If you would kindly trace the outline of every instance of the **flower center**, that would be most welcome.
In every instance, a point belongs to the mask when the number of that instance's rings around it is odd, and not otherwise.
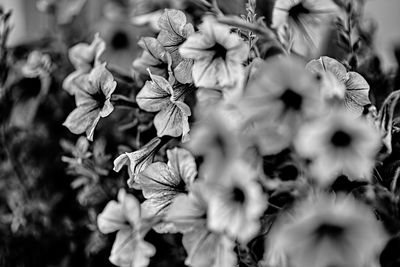
[[[352,138],[349,134],[341,130],[338,130],[332,135],[331,142],[334,146],[344,148],[344,147],[348,147],[351,144]]]
[[[106,96],[101,92],[97,92],[94,94],[90,96],[98,103],[98,107],[101,108],[103,107],[106,100]]]
[[[315,233],[318,238],[326,237],[337,238],[341,236],[339,235],[342,235],[344,231],[344,228],[341,226],[328,223],[322,223],[315,231]]]
[[[304,6],[302,3],[303,2],[301,2],[296,5],[295,5],[288,10],[288,16],[296,20],[297,19],[303,14],[308,14],[312,12]]]
[[[114,35],[111,40],[111,46],[116,50],[124,49],[125,48],[129,46],[129,40],[127,34],[121,31],[117,31]]]
[[[215,51],[214,59],[219,58],[219,57],[223,59],[224,60],[226,59],[227,53],[227,49],[222,45],[218,43],[214,43],[216,44],[211,48],[209,49]]]
[[[290,89],[286,89],[286,91],[282,94],[280,98],[281,100],[284,104],[286,108],[286,109],[299,110],[301,109],[302,104],[303,100],[301,95],[297,93]]]
[[[233,201],[237,202],[238,203],[243,204],[245,201],[245,195],[242,189],[237,186],[236,185],[233,189],[232,193],[232,197]]]

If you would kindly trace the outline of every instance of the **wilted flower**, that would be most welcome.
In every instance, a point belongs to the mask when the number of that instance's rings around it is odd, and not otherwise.
[[[193,59],[194,61],[192,72],[193,79],[196,86],[212,88],[219,87],[234,87],[238,82],[242,80],[243,70],[242,62],[247,59],[249,52],[249,48],[243,40],[235,33],[231,33],[229,27],[218,23],[214,20],[210,18],[205,18],[203,23],[199,27],[200,31],[189,36],[187,40],[182,44],[179,50],[183,58]]]
[[[296,58],[290,57],[276,57],[264,63],[253,76],[253,81],[251,81],[246,89],[242,100],[238,103],[238,107],[245,119],[246,134],[253,139],[262,154],[274,154],[279,152],[289,146],[298,128],[303,122],[320,114],[322,110],[322,103],[317,81],[309,72],[305,70],[302,62]]]
[[[141,216],[140,205],[138,200],[133,196],[121,189],[118,194],[118,202],[113,200],[108,203],[104,209],[103,212],[98,215],[97,222],[99,230],[103,233],[106,234],[118,231],[109,258],[110,262],[120,267],[146,267],[149,263],[149,258],[155,254],[155,250],[154,246],[144,240],[144,236],[149,228],[146,227]]]
[[[311,197],[307,200],[300,203],[290,211],[275,222],[267,240],[266,257],[267,266],[316,267],[345,266],[360,267],[369,266],[370,262],[375,262],[385,243],[386,234],[370,208],[352,198],[341,195],[335,196],[320,195]]]
[[[260,218],[267,206],[267,199],[263,194],[260,184],[257,183],[257,172],[244,162],[239,160],[236,160],[227,165],[225,170],[220,177],[213,177],[210,181],[210,189],[209,204],[208,225],[210,229],[219,232],[225,232],[229,235],[238,239],[242,243],[246,244],[249,241],[256,235],[260,228]]]
[[[372,125],[362,118],[356,119],[352,118],[347,112],[342,111],[338,111],[306,125],[301,129],[295,142],[295,146],[299,154],[312,160],[310,167],[311,174],[317,181],[323,185],[331,184],[338,175],[344,174],[349,176],[349,179],[370,179],[375,162],[374,159],[381,145],[380,135]]]
[[[130,187],[139,188],[136,175],[140,172],[144,170],[153,162],[155,154],[161,143],[161,138],[156,137],[143,146],[139,150],[132,152],[128,153],[124,153],[117,157],[114,161],[114,171],[119,172],[124,165],[128,165],[128,171],[129,177],[128,184]]]
[[[315,53],[323,37],[329,23],[338,10],[338,8],[332,0],[277,0],[274,6],[272,20],[272,27],[276,29],[281,40],[286,42],[290,49],[292,49],[303,54]]]
[[[189,86],[176,83],[172,85],[165,79],[160,76],[150,74],[152,81],[147,81],[146,83],[136,97],[139,107],[149,112],[158,112],[154,119],[154,124],[157,131],[157,136],[161,137],[166,135],[170,136],[177,137],[182,135],[182,139],[186,138],[189,131],[188,117],[191,115],[191,111],[188,105],[184,103],[185,96],[190,90]]]
[[[322,80],[322,84],[321,88],[322,94],[328,98],[337,97],[343,100],[345,107],[359,117],[364,110],[364,106],[371,103],[369,99],[369,90],[370,88],[367,82],[361,75],[356,72],[347,72],[346,68],[341,63],[334,59],[325,56],[316,60],[312,60],[307,64],[306,69],[321,76]]]
[[[142,209],[145,217],[152,217],[158,215],[163,215],[167,212],[170,205],[175,198],[180,194],[188,192],[188,188],[193,182],[197,174],[197,170],[194,157],[187,150],[180,148],[175,148],[171,150],[167,150],[168,163],[158,162],[150,164],[146,169],[137,175],[137,179],[144,196],[147,200],[142,203]],[[173,227],[169,224],[164,224],[160,225],[157,225],[154,229],[159,232],[167,232],[174,231]]]
[[[78,85],[79,87],[79,82],[76,81],[77,78],[84,74],[88,73],[95,67],[101,64],[100,58],[103,53],[105,49],[105,41],[96,33],[94,39],[91,44],[81,43],[78,44],[69,49],[68,55],[71,62],[76,70],[70,74],[66,77],[63,83],[63,89],[70,93],[70,94],[74,94]]]
[[[77,108],[70,113],[63,125],[67,127],[72,132],[75,134],[79,134],[86,132],[87,137],[91,142],[93,139],[93,134],[96,126],[101,117],[107,117],[112,112],[114,108],[110,101],[111,94],[113,93],[117,85],[111,73],[106,69],[105,64],[96,66],[88,75],[79,76],[75,93],[75,100]]]
[[[34,50],[29,55],[26,63],[22,68],[22,72],[26,77],[31,78],[39,77],[48,76],[51,68],[51,59],[49,55],[41,53],[40,51]]]

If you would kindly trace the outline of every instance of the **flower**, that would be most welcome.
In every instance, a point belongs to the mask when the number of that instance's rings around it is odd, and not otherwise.
[[[70,60],[72,64],[75,68],[75,71],[68,75],[64,80],[63,85],[63,89],[72,94],[76,91],[76,87],[79,87],[79,82],[76,81],[76,79],[84,74],[88,73],[96,66],[101,64],[100,58],[105,50],[105,43],[103,39],[96,33],[93,40],[91,44],[81,43],[78,44],[69,49],[68,54]]]
[[[137,179],[136,175],[140,172],[144,170],[153,162],[155,154],[162,143],[160,138],[155,137],[146,144],[136,151],[128,153],[124,153],[118,156],[114,161],[114,166],[113,170],[117,172],[121,170],[124,165],[128,165],[128,170],[129,178],[128,183],[129,187],[140,188],[139,184],[137,183]]]
[[[146,217],[152,217],[158,215],[162,215],[166,213],[173,200],[180,194],[187,192],[188,188],[193,182],[197,174],[197,170],[194,157],[187,150],[180,148],[175,148],[171,150],[167,150],[168,163],[158,162],[150,164],[145,170],[137,174],[137,179],[143,194],[146,199],[142,204],[142,210]],[[169,224],[161,224],[154,228],[158,232],[169,232],[174,231],[174,227]]]
[[[87,75],[80,76],[76,84],[77,86],[75,93],[75,101],[77,106],[69,115],[63,125],[67,127],[73,134],[80,134],[86,131],[87,138],[91,141],[93,140],[93,134],[96,126],[101,117],[107,117],[112,112],[114,108],[110,101],[111,94],[112,94],[116,87],[116,83],[113,78],[112,74],[106,69],[105,64],[102,64],[97,66]]]
[[[265,258],[268,266],[316,267],[343,266],[363,267],[376,260],[386,240],[386,234],[370,208],[348,196],[317,195],[299,203],[289,212],[280,216],[274,224],[268,237]]]
[[[63,162],[66,162],[72,165],[78,164],[82,164],[83,160],[88,159],[92,154],[89,150],[90,143],[88,142],[87,138],[86,138],[82,136],[77,139],[77,140],[75,145],[65,140],[61,140],[60,143],[64,150],[72,154],[73,158],[65,156],[61,158]]]
[[[317,48],[319,48],[322,39],[327,31],[326,30],[329,23],[338,10],[338,8],[332,0],[277,0],[274,5],[272,17],[272,28],[276,29],[281,40],[285,42],[289,47],[298,53],[307,55],[315,53]]]
[[[296,58],[292,57],[274,57],[258,67],[257,71],[253,76],[246,89],[243,97],[238,104],[238,108],[244,117],[244,126],[246,135],[255,143],[263,155],[278,153],[289,146],[298,128],[303,122],[319,115],[323,110],[323,104],[321,99],[317,81],[309,72],[305,70],[302,62]]]
[[[182,136],[183,140],[186,138],[189,131],[188,117],[191,115],[191,111],[188,105],[184,103],[185,96],[190,91],[190,87],[182,84],[176,83],[172,86],[167,80],[162,77],[157,75],[152,75],[150,72],[151,81],[148,80],[136,97],[136,100],[139,107],[149,112],[157,112],[157,114],[154,118],[154,124],[157,131],[157,136],[161,137],[166,135],[175,137]]]
[[[33,78],[37,77],[48,76],[51,69],[51,59],[49,55],[41,53],[40,51],[34,50],[29,55],[26,63],[22,68],[21,70],[24,75],[29,78]]]
[[[316,60],[312,60],[306,65],[306,69],[322,77],[322,81],[321,92],[328,98],[337,97],[343,100],[344,105],[349,111],[353,112],[356,116],[360,116],[364,110],[364,106],[371,103],[369,99],[369,90],[370,88],[367,82],[361,75],[356,72],[347,72],[346,68],[341,63],[334,59],[325,56]]]
[[[245,42],[236,34],[230,32],[230,27],[218,23],[214,20],[207,17],[199,27],[200,31],[189,36],[185,42],[181,46],[179,50],[182,57],[194,60],[192,72],[193,79],[196,86],[212,88],[234,87],[238,82],[242,80],[243,70],[242,62],[247,59],[249,53],[249,49]]]
[[[120,267],[146,267],[149,263],[149,258],[155,254],[155,247],[143,239],[147,231],[145,225],[141,216],[140,205],[137,199],[133,196],[121,189],[118,194],[118,202],[113,200],[108,203],[104,209],[103,212],[98,215],[97,222],[100,232],[106,234],[118,231],[111,252],[109,259],[111,263]]]
[[[238,241],[245,244],[253,238],[257,233],[260,227],[260,218],[266,208],[267,204],[266,198],[262,191],[261,187],[257,182],[257,172],[244,162],[239,160],[236,160],[231,162],[220,177],[213,177],[209,183],[210,188],[208,225],[211,230],[218,232],[222,232],[226,231],[229,235],[238,239]]]
[[[355,119],[351,117],[348,112],[340,110],[336,112],[305,125],[301,128],[295,142],[295,147],[298,153],[302,156],[312,160],[310,167],[311,174],[320,184],[325,185],[330,184],[340,174],[348,175],[350,180],[359,179],[370,179],[372,170],[375,164],[374,159],[380,147],[381,143],[380,136],[376,129],[363,118]]]

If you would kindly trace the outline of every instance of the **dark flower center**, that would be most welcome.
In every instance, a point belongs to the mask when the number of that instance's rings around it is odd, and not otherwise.
[[[222,45],[218,43],[215,43],[215,45],[209,49],[215,51],[214,59],[219,57],[223,59],[224,60],[226,59],[227,53],[228,50]]]
[[[301,95],[297,93],[290,89],[286,89],[284,93],[282,94],[280,98],[281,100],[284,104],[286,108],[286,109],[299,110],[300,110],[302,105],[303,99]]]
[[[341,226],[328,223],[322,223],[315,231],[315,233],[318,238],[326,237],[337,238],[341,236],[344,233],[345,229]]]
[[[96,93],[91,95],[92,98],[98,103],[98,107],[101,108],[103,107],[106,100],[106,96],[100,91],[101,92],[96,92]]]
[[[129,41],[128,37],[126,33],[121,31],[117,31],[114,35],[111,40],[111,46],[116,50],[118,50],[126,48],[129,46]]]
[[[234,201],[238,203],[243,204],[245,200],[245,195],[242,189],[236,186],[233,189],[232,193],[233,197],[232,195],[233,201]]]
[[[351,144],[352,138],[349,134],[341,130],[338,130],[332,135],[331,142],[334,146],[344,148],[344,147],[348,147]]]
[[[311,11],[305,7],[304,6],[302,3],[303,2],[301,2],[296,5],[292,7],[288,10],[288,16],[296,20],[297,19],[302,15],[311,13]]]

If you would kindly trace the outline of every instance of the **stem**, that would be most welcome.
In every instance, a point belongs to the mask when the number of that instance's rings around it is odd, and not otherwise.
[[[117,94],[113,94],[111,97],[111,103],[117,107],[134,108],[136,109],[139,108],[139,107],[135,101],[125,96]]]

